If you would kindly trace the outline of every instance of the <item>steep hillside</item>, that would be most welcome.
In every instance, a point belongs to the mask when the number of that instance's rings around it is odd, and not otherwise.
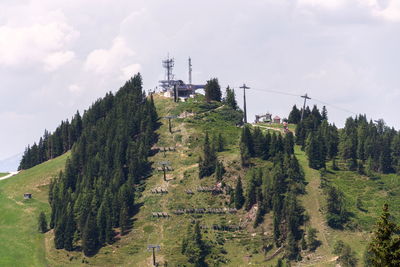
[[[161,250],[156,252],[156,260],[162,266],[189,266],[187,257],[182,254],[182,242],[186,236],[188,227],[195,221],[200,221],[202,236],[209,248],[206,261],[211,266],[275,266],[278,259],[284,255],[284,249],[280,249],[273,243],[273,212],[264,215],[264,222],[254,228],[257,205],[249,210],[228,211],[232,206],[229,193],[214,194],[210,192],[198,192],[199,188],[215,187],[218,183],[214,174],[199,180],[198,165],[205,133],[209,133],[211,140],[221,135],[224,140],[224,150],[216,154],[227,170],[223,177],[224,184],[232,188],[236,187],[238,176],[242,178],[245,193],[252,179],[252,169],[260,167],[272,168],[273,162],[251,157],[251,168],[242,168],[239,144],[242,128],[235,126],[240,122],[241,112],[232,110],[221,103],[205,103],[202,96],[183,102],[174,103],[171,99],[155,95],[154,100],[161,124],[157,131],[158,140],[149,159],[152,164],[152,173],[137,187],[135,203],[137,210],[131,220],[131,228],[125,236],[117,235],[114,243],[104,246],[93,257],[85,257],[81,251],[56,250],[54,243],[54,230],[42,235],[37,232],[37,217],[40,211],[45,211],[49,216],[48,185],[51,177],[55,176],[64,166],[69,153],[27,170],[10,179],[0,182],[0,241],[0,266],[152,266],[152,252],[147,250],[147,245],[160,245]],[[340,167],[338,171],[328,164],[326,173],[308,168],[308,161],[304,151],[295,145],[295,154],[305,174],[306,185],[304,194],[299,195],[299,200],[309,218],[301,228],[305,231],[310,227],[317,229],[317,239],[321,242],[315,252],[301,251],[302,259],[291,266],[336,266],[336,256],[332,252],[336,241],[341,240],[350,245],[355,252],[360,263],[374,223],[380,213],[383,202],[388,202],[393,207],[397,207],[400,201],[400,189],[397,175],[391,174],[382,174],[372,179]],[[334,230],[326,224],[326,194],[323,187],[333,184],[343,192],[346,207],[352,215],[348,226],[343,230]],[[281,133],[281,125],[260,125],[260,130]],[[167,162],[171,168],[164,181],[161,162]],[[161,117],[172,115],[180,117],[171,120],[173,133],[169,132],[168,120]],[[24,192],[33,193],[33,200],[22,200]],[[399,211],[394,208],[392,213],[399,222]],[[232,229],[219,229],[225,225]]]

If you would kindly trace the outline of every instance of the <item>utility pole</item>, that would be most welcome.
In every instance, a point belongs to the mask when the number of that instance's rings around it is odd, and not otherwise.
[[[170,162],[168,161],[162,161],[158,163],[158,164],[162,166],[163,173],[163,177],[164,181],[167,181],[166,176],[167,166],[171,165],[170,164]]]
[[[244,105],[244,123],[247,123],[247,117],[246,102],[246,95],[245,93],[246,89],[250,89],[250,87],[247,87],[246,84],[243,84],[243,86],[239,87],[243,89],[243,93]]]
[[[169,131],[172,135],[173,132],[172,131],[171,119],[174,119],[178,117],[176,116],[166,116],[162,118],[168,119],[169,125]]]
[[[300,97],[304,98],[304,102],[301,116],[301,122],[303,119],[304,113],[306,105],[306,102],[308,98],[309,100],[312,98],[308,97],[307,93],[303,96]]]
[[[177,85],[175,84],[173,85],[174,91],[174,102],[177,102],[177,96],[178,98],[177,91]]]
[[[153,266],[158,266],[156,265],[155,250],[160,251],[160,245],[148,245],[147,248],[148,251],[152,250],[153,258]]]

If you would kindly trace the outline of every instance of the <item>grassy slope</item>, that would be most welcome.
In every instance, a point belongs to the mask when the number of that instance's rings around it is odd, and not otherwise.
[[[0,245],[0,266],[46,266],[44,243],[44,236],[37,232],[37,216],[40,211],[49,212],[49,206],[47,202],[48,183],[53,176],[58,173],[63,166],[69,153],[20,173],[12,178],[0,181]],[[32,200],[24,200],[22,194],[26,192],[34,194]]]
[[[49,178],[63,167],[66,155],[21,173],[10,179],[0,182],[0,240],[0,266],[67,266],[83,266],[82,260],[93,266],[151,266],[151,254],[146,250],[147,244],[161,244],[161,251],[157,253],[157,261],[162,262],[168,261],[171,267],[186,263],[186,258],[180,254],[180,245],[188,224],[195,216],[189,215],[173,216],[168,219],[156,219],[151,217],[151,212],[170,212],[176,208],[199,207],[226,207],[226,198],[205,193],[196,193],[192,196],[185,194],[184,189],[194,189],[199,185],[212,185],[216,180],[212,177],[199,180],[197,176],[197,164],[203,132],[207,130],[211,134],[222,132],[227,142],[227,149],[218,155],[231,174],[226,178],[227,183],[233,185],[238,175],[245,176],[239,165],[238,140],[240,129],[225,122],[217,111],[211,111],[193,100],[189,103],[174,103],[169,99],[156,97],[156,105],[161,116],[173,114],[177,115],[186,110],[204,114],[199,116],[173,120],[174,135],[169,134],[167,124],[162,125],[158,132],[161,136],[157,146],[177,146],[177,152],[167,152],[165,159],[162,153],[155,154],[151,159],[157,168],[156,162],[166,160],[170,161],[175,170],[168,174],[169,182],[164,182],[161,173],[154,173],[147,181],[142,194],[137,202],[142,204],[140,211],[133,219],[133,230],[117,242],[101,249],[97,255],[91,258],[84,258],[80,252],[68,252],[61,250],[55,250],[52,239],[53,233],[48,231],[43,242],[43,235],[36,233],[36,221],[38,213],[42,210],[48,212],[47,194]],[[384,175],[378,180],[373,181],[348,171],[328,172],[326,179],[340,188],[345,194],[349,210],[355,214],[353,220],[366,231],[335,231],[326,226],[324,213],[325,197],[320,187],[320,172],[308,168],[305,154],[296,146],[296,155],[304,169],[308,183],[307,193],[300,198],[310,217],[310,224],[319,231],[318,236],[322,243],[315,253],[306,254],[299,266],[335,266],[332,248],[336,240],[340,239],[350,244],[360,258],[365,247],[369,229],[380,212],[381,203],[388,200],[392,207],[397,207],[400,200],[400,185],[395,175]],[[262,233],[272,234],[270,215],[267,215],[265,224],[256,229],[249,227],[243,231],[234,233],[224,232],[226,257],[229,261],[228,266],[265,266],[264,255],[260,250]],[[202,224],[210,226],[223,220],[230,224],[237,224],[247,214],[241,211],[236,215],[205,215],[195,217],[201,220]],[[156,187],[168,188],[169,194],[161,196],[152,194],[148,191]],[[368,212],[359,211],[355,207],[356,196],[360,196]],[[22,194],[27,191],[32,192],[35,199],[28,201],[22,201]],[[204,231],[204,237],[211,241],[215,241],[215,231]],[[393,208],[393,213],[398,219],[400,211]],[[261,161],[255,161],[259,164],[267,164]],[[274,264],[275,258],[267,264]]]
[[[168,182],[163,181],[162,174],[156,172],[147,180],[145,189],[139,200],[143,205],[134,219],[133,231],[119,241],[112,245],[102,248],[98,254],[88,260],[91,265],[100,266],[151,266],[151,254],[146,249],[148,244],[161,244],[161,251],[157,253],[157,262],[163,262],[168,261],[170,265],[188,264],[186,258],[180,253],[182,240],[186,232],[187,226],[192,219],[200,219],[203,225],[210,226],[214,223],[219,223],[223,220],[230,224],[238,224],[241,215],[206,215],[200,216],[186,215],[176,216],[170,212],[177,208],[226,207],[225,199],[221,196],[213,196],[208,193],[196,193],[192,196],[185,194],[184,189],[190,189],[195,190],[198,185],[214,185],[216,180],[212,177],[199,180],[197,164],[199,153],[199,146],[205,130],[209,131],[211,135],[217,131],[222,131],[227,143],[227,150],[221,153],[226,164],[236,168],[239,163],[237,145],[240,129],[223,121],[216,112],[200,108],[194,103],[174,103],[169,99],[156,96],[156,104],[160,116],[179,113],[184,110],[192,110],[196,112],[206,112],[206,117],[200,116],[195,118],[179,119],[173,121],[173,136],[168,131],[168,123],[163,124],[158,131],[160,138],[157,146],[177,146],[177,152],[167,152],[165,159],[162,153],[158,153],[150,159],[157,168],[157,162],[166,160],[170,161],[175,170],[168,174],[168,179],[174,179]],[[235,233],[222,233],[226,239],[225,247],[229,261],[229,266],[247,266],[250,262],[257,266],[262,266],[264,257],[261,251],[261,237],[258,232],[252,235],[244,231]],[[79,253],[70,253],[68,257],[64,251],[56,251],[51,247],[51,263],[79,265],[82,260]],[[168,188],[169,192],[167,195],[151,195],[150,190],[157,187]],[[167,212],[172,215],[169,219],[158,219],[150,217],[152,212]],[[208,240],[215,241],[215,231],[208,231],[203,234]],[[75,258],[70,263],[69,258],[72,254]],[[232,177],[232,183],[236,177]]]
[[[8,173],[0,173],[0,177],[6,176]]]
[[[327,226],[325,218],[326,202],[326,197],[323,191],[320,187],[321,181],[321,175],[319,171],[309,168],[307,158],[304,152],[299,147],[295,147],[295,152],[298,159],[304,170],[308,184],[306,188],[307,193],[301,197],[302,202],[311,221],[305,227],[310,226],[318,230],[318,238],[322,243],[315,253],[304,254],[303,260],[299,266],[335,266],[335,255],[332,254],[333,246],[337,240],[342,240],[350,245],[355,252],[361,265],[363,255],[376,219],[380,215],[383,204],[388,203],[391,208],[391,213],[400,224],[400,210],[396,208],[400,205],[400,181],[399,176],[394,174],[385,175],[379,174],[374,180],[354,172],[344,170],[344,168],[334,171],[329,163],[327,167],[327,172],[323,178],[329,183],[339,188],[345,195],[346,208],[353,214],[352,221],[355,226],[355,230],[344,230],[346,231],[334,230]],[[366,210],[359,210],[356,206],[357,197],[361,199],[363,206]],[[270,129],[275,127],[278,131],[282,131],[280,125],[269,125]]]

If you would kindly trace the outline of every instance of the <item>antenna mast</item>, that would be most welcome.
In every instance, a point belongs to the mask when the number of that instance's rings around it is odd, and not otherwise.
[[[173,76],[172,72],[174,65],[174,60],[173,58],[169,59],[169,53],[167,59],[163,60],[162,63],[162,64],[165,69],[165,73],[167,81],[168,88],[170,85],[172,80],[174,75]]]
[[[189,74],[189,85],[193,84],[192,83],[192,65],[190,56],[188,60]]]

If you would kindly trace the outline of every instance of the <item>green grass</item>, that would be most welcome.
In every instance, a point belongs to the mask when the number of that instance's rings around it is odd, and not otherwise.
[[[216,182],[213,176],[202,179],[198,178],[198,158],[201,153],[201,145],[206,131],[212,136],[221,133],[225,140],[226,150],[217,154],[228,171],[223,180],[233,187],[239,174],[243,179],[244,187],[249,176],[240,166],[239,149],[238,144],[241,128],[235,126],[234,120],[241,114],[234,114],[220,103],[204,103],[201,96],[184,102],[175,103],[170,99],[155,95],[154,99],[160,116],[179,115],[186,111],[193,114],[186,118],[173,119],[173,134],[169,134],[167,121],[161,118],[162,126],[158,129],[159,139],[157,146],[176,146],[176,152],[157,153],[149,159],[156,169],[158,161],[170,161],[174,171],[168,173],[169,182],[163,181],[161,173],[155,172],[148,178],[138,194],[137,203],[142,204],[139,212],[134,217],[132,230],[115,243],[102,248],[95,257],[87,258],[79,251],[69,252],[54,249],[52,230],[44,235],[37,233],[37,216],[40,211],[45,211],[49,215],[49,206],[47,202],[48,184],[51,177],[63,167],[68,154],[23,172],[12,178],[0,182],[0,266],[151,266],[151,253],[146,250],[148,244],[159,244],[162,250],[157,253],[157,261],[161,263],[168,262],[168,266],[189,266],[181,252],[181,241],[185,235],[188,224],[193,220],[200,220],[201,224],[207,226],[214,224],[239,224],[248,214],[242,210],[235,215],[173,215],[172,210],[183,208],[228,207],[228,197],[223,195],[214,196],[209,193],[196,193],[188,196],[184,191],[188,189],[195,191],[198,186],[214,185]],[[351,245],[360,259],[369,238],[371,228],[380,211],[383,202],[388,201],[396,218],[400,219],[400,210],[395,209],[400,203],[400,183],[397,175],[381,175],[380,179],[372,180],[349,171],[332,171],[328,166],[328,172],[323,178],[338,187],[344,192],[348,209],[354,213],[353,220],[360,230],[350,231],[338,231],[327,227],[325,219],[325,194],[320,187],[321,179],[321,172],[309,168],[305,153],[296,146],[295,153],[304,170],[307,182],[306,193],[300,199],[311,221],[304,227],[312,226],[318,230],[318,238],[322,243],[315,253],[303,253],[303,261],[299,266],[336,266],[332,252],[333,244],[339,239]],[[215,243],[217,239],[223,239],[227,264],[222,266],[274,266],[278,257],[268,262],[264,261],[265,255],[261,250],[263,239],[272,237],[272,213],[265,216],[265,222],[255,230],[252,226],[252,221],[243,231],[233,232],[224,232],[209,230],[202,230],[204,238],[219,248]],[[156,219],[151,216],[151,212],[168,212],[172,216],[167,219]],[[154,195],[149,191],[156,187],[168,188],[169,193],[164,195]],[[358,196],[368,211],[364,212],[354,207]],[[258,167],[272,164],[259,159],[251,160]],[[22,195],[25,191],[33,193],[33,200],[24,201]],[[273,124],[268,131],[280,131],[282,126]],[[277,248],[273,248],[267,255],[272,254]],[[294,130],[294,125],[289,125],[290,130]]]
[[[0,177],[2,177],[8,175],[10,173],[1,173],[0,171]]]
[[[68,154],[62,156],[44,163],[28,170],[22,172],[12,178],[0,181],[0,245],[0,266],[46,266],[44,235],[37,232],[37,216],[40,211],[45,211],[48,215],[49,211],[49,207],[47,200],[48,183],[53,175],[56,175],[63,166]],[[32,193],[33,198],[29,200],[24,200],[22,195],[26,192]]]

